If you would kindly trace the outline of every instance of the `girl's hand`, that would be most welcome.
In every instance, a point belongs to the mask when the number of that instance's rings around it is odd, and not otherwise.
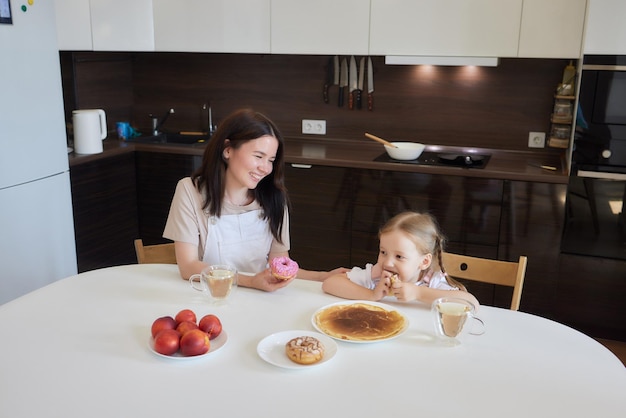
[[[350,269],[342,267],[340,267],[334,269],[330,271],[321,271],[320,274],[320,280],[318,281],[323,281],[327,278],[333,275],[341,274],[346,273],[350,271]]]
[[[373,290],[372,289],[374,300],[377,300],[376,301],[380,300],[384,297],[391,294],[390,292],[389,285],[389,279],[383,278],[381,277],[380,279]]]
[[[394,283],[399,282],[400,282],[400,278],[399,280],[397,273],[392,273],[386,270],[383,270],[381,277],[380,282],[384,282],[386,287],[386,294],[390,296],[394,296],[394,291],[393,287]]]
[[[392,285],[391,291],[393,295],[397,297],[398,301],[405,302],[416,300],[418,297],[419,286],[417,286],[412,283],[408,283],[397,281]]]

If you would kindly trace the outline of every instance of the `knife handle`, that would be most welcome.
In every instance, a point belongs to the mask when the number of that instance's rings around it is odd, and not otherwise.
[[[362,107],[362,90],[358,89],[356,91],[356,107],[357,109],[361,109]]]
[[[348,100],[349,103],[348,104],[349,109],[352,110],[354,109],[354,93],[353,91],[349,91]]]
[[[344,103],[344,87],[339,87],[338,105],[340,107],[342,107]]]
[[[327,84],[324,85],[323,94],[323,99],[325,103],[328,103],[329,101],[328,93],[329,91],[329,85]]]
[[[372,93],[368,93],[368,110],[371,111],[373,110],[373,95]]]

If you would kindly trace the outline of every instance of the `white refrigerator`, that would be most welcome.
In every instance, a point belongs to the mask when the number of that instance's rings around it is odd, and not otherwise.
[[[0,23],[0,304],[4,303],[57,280],[77,273],[75,241],[60,68],[56,34],[54,5],[52,1],[20,2],[10,0],[12,24]]]

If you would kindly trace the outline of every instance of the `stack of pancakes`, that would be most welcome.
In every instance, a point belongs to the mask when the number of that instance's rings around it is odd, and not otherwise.
[[[318,328],[323,332],[330,336],[338,339],[356,341],[375,341],[389,338],[399,333],[405,328],[406,320],[398,311],[392,310],[388,310],[379,306],[363,303],[355,303],[351,304],[334,305],[322,310],[315,315],[315,321]]]

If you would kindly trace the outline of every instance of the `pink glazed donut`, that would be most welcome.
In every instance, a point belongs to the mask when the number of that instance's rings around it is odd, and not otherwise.
[[[272,274],[278,279],[283,280],[287,280],[295,277],[298,271],[299,267],[297,263],[288,257],[282,256],[274,258],[271,262],[271,266]]]

